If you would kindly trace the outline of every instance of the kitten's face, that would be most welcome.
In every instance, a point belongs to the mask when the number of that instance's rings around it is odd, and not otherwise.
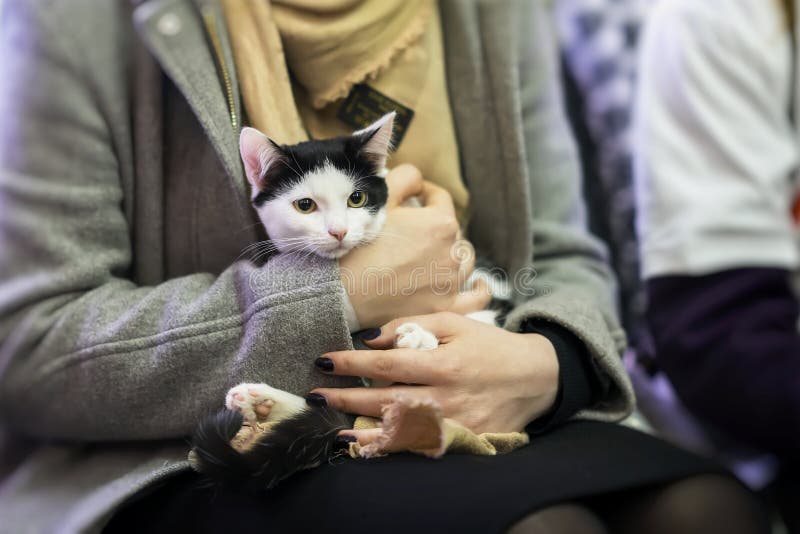
[[[280,146],[256,130],[248,127],[242,131],[240,145],[246,172],[252,187],[252,201],[272,243],[280,252],[308,252],[329,258],[340,258],[355,247],[375,239],[383,226],[388,192],[383,175],[391,137],[394,112],[367,128],[345,137]]]

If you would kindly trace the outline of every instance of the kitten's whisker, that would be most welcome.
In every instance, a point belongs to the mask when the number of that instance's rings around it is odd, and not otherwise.
[[[290,170],[292,170],[298,178],[303,179],[303,175],[300,171],[300,167],[299,163],[296,158],[295,154],[292,151],[291,155],[294,162],[296,166],[296,169],[290,165],[289,166]]]
[[[300,172],[299,168],[297,169],[296,169],[290,165],[287,167],[301,180],[304,178]]]
[[[260,242],[253,243],[245,247],[238,257],[235,259],[237,260],[241,259],[243,256],[257,252],[264,247],[268,248],[272,246],[269,241],[258,241]]]
[[[270,248],[267,244],[262,246],[256,247],[252,247],[246,250],[242,251],[242,252],[237,258],[237,260],[243,257],[244,256],[248,256],[254,253],[260,252],[266,248]]]
[[[298,166],[297,167],[299,171],[300,167],[299,163],[296,158],[296,156],[294,152],[291,153],[294,163]]]
[[[354,167],[348,155],[345,153],[345,157],[348,164],[348,175],[353,177],[357,179],[355,181],[356,187],[360,187],[361,178],[359,177],[355,177],[354,174]]]
[[[258,241],[253,243],[252,243],[243,248],[245,249],[243,250],[247,250],[251,248],[257,247],[261,245],[269,243],[269,241]]]
[[[259,221],[255,223],[247,225],[244,226],[239,229],[238,232],[242,232],[249,229],[254,227],[263,225],[263,223]]]
[[[292,245],[285,250],[285,252],[294,253],[302,253],[304,258],[306,253],[315,254],[317,253],[318,247],[321,243],[312,241],[308,241],[303,243],[297,243]]]
[[[305,241],[317,239],[321,239],[323,240],[327,238],[319,236],[300,236],[298,237],[277,238],[271,241],[280,242],[301,241]]]
[[[276,248],[282,249],[285,251],[293,250],[299,247],[305,246],[308,241],[306,240],[297,240],[295,241],[288,241],[276,243]]]

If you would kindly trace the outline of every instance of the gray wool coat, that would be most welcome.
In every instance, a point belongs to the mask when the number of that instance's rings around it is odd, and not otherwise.
[[[263,381],[302,395],[315,386],[352,384],[313,372],[311,361],[324,351],[352,348],[343,312],[343,292],[336,262],[316,258],[276,257],[261,268],[238,258],[243,248],[259,237],[248,199],[237,145],[241,114],[232,56],[218,5],[201,0],[4,0],[0,108],[0,412],[4,424],[43,442],[0,488],[0,532],[95,532],[126,498],[187,467],[185,437],[200,416],[219,407],[227,388],[241,381]],[[612,281],[603,249],[585,230],[576,155],[562,109],[553,42],[539,1],[441,0],[447,79],[464,176],[473,198],[469,235],[479,252],[527,285],[505,327],[515,330],[525,318],[538,317],[563,325],[583,340],[606,386],[604,396],[578,417],[618,421],[633,408],[633,394],[619,357],[625,338],[615,318]],[[232,75],[230,96],[221,80],[204,30],[204,16],[218,31],[220,59]]]

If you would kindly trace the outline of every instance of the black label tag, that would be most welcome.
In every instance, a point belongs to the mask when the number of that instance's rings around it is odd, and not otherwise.
[[[354,86],[350,93],[338,112],[337,118],[355,129],[363,129],[387,113],[395,110],[396,113],[392,143],[395,149],[399,146],[414,115],[414,111],[365,84],[359,84]]]

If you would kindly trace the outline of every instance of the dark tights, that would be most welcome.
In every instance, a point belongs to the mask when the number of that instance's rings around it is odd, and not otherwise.
[[[619,492],[577,503],[561,504],[542,509],[525,517],[510,529],[509,534],[681,534],[703,533],[748,534],[769,533],[769,523],[756,498],[747,490],[731,478],[715,475],[703,475],[689,478],[663,486]]]

